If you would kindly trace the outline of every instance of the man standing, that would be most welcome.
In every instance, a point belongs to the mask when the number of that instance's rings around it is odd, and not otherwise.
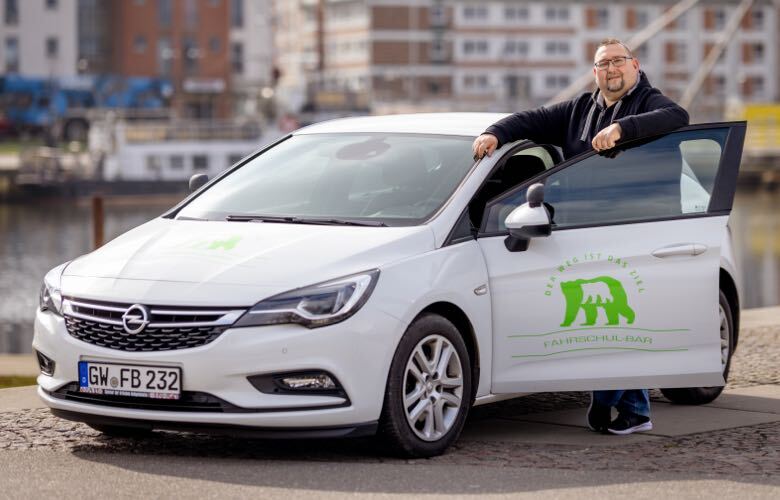
[[[495,123],[473,142],[473,151],[476,158],[488,156],[503,145],[521,139],[529,139],[540,144],[551,144],[561,147],[565,158],[569,158],[592,148],[601,151],[613,148],[617,142],[668,132],[688,124],[689,117],[687,112],[651,85],[628,47],[618,39],[610,38],[602,41],[595,52],[593,72],[598,89],[591,94],[585,93],[569,101],[513,114]],[[588,426],[595,431],[622,434],[651,430],[649,394],[644,390],[594,391],[587,415]],[[612,406],[618,410],[618,417],[610,423]]]

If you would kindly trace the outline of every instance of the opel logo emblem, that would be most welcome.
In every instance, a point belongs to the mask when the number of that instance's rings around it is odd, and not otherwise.
[[[124,329],[128,334],[136,334],[142,332],[150,322],[149,320],[150,312],[148,308],[139,304],[134,304],[128,308],[128,309],[122,316],[122,321]]]

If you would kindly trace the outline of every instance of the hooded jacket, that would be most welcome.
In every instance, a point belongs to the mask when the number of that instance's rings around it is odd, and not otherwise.
[[[684,109],[665,96],[657,89],[651,86],[644,72],[640,71],[636,84],[619,100],[609,107],[598,89],[592,93],[585,93],[571,100],[510,115],[490,126],[485,132],[493,135],[499,140],[499,146],[521,139],[529,139],[539,144],[551,144],[561,147],[565,159],[593,149],[591,141],[597,133],[613,123],[619,123],[622,130],[620,142],[668,132],[689,124],[689,115]]]

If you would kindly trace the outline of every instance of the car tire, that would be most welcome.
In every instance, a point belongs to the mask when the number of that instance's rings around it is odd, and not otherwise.
[[[735,347],[734,340],[735,336],[733,316],[729,301],[721,289],[719,300],[719,310],[721,341],[721,349],[724,380],[728,380],[731,358]],[[720,386],[716,387],[681,388],[665,389],[661,389],[662,394],[672,402],[677,404],[696,405],[706,404],[712,402],[720,395],[724,388]]]
[[[392,454],[410,458],[435,456],[441,454],[458,439],[473,400],[472,387],[472,370],[470,357],[463,338],[457,328],[447,319],[437,314],[427,313],[417,318],[408,328],[398,345],[389,372],[379,430],[381,437]]]
[[[91,428],[109,437],[130,438],[134,438],[138,439],[145,438],[152,436],[153,432],[151,428],[131,427],[127,427],[111,425],[95,424],[86,424]]]

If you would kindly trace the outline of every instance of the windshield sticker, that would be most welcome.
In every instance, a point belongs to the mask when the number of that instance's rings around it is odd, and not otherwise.
[[[687,349],[670,346],[655,335],[664,335],[668,340],[668,334],[683,334],[691,330],[684,328],[643,328],[640,322],[640,309],[632,305],[633,301],[646,293],[645,284],[638,272],[626,259],[612,255],[599,253],[586,253],[568,259],[556,267],[547,279],[543,292],[551,301],[559,302],[562,315],[551,331],[508,335],[512,339],[525,339],[524,353],[511,356],[515,358],[524,358],[550,356],[569,352],[591,350],[629,350],[653,352],[686,351]],[[594,276],[581,276],[580,264],[585,262],[601,264],[599,268],[610,272]]]

